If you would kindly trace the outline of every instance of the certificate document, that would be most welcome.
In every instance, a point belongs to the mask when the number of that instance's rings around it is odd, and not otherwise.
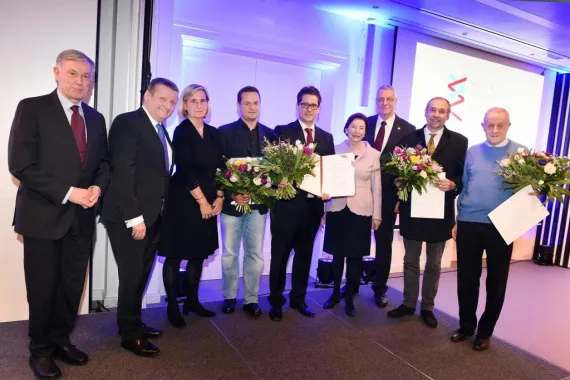
[[[548,211],[536,196],[529,194],[534,192],[530,185],[519,191],[487,215],[497,229],[507,244],[511,244],[515,240],[527,232],[531,228],[544,219],[549,215]]]
[[[422,191],[421,195],[414,189],[411,193],[411,218],[444,219],[445,209],[445,192],[441,191],[436,185],[429,183],[426,186],[426,191]],[[445,178],[445,173],[439,173],[438,175],[440,179]]]
[[[353,153],[345,153],[318,157],[318,161],[312,175],[306,175],[298,188],[320,197],[324,192],[332,197],[343,197],[355,195],[355,158]]]

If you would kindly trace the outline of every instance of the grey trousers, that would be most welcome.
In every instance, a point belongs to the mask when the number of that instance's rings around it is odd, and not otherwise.
[[[433,310],[434,306],[434,302],[438,288],[441,269],[441,261],[446,242],[438,242],[436,243],[426,243],[426,249],[427,259],[425,267],[422,285],[422,295],[421,310]],[[404,305],[415,309],[419,295],[420,267],[419,266],[423,242],[404,238],[405,255],[404,258]]]

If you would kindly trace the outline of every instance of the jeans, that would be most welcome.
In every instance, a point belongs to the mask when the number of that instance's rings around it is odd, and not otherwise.
[[[245,291],[245,304],[258,303],[259,284],[264,262],[263,253],[263,242],[266,220],[266,214],[262,215],[256,210],[252,210],[251,214],[245,214],[239,217],[230,216],[222,213],[221,218],[223,251],[222,256],[222,277],[223,281],[222,290],[225,299],[234,299],[237,297],[239,277],[239,251],[242,238],[244,247],[243,272]]]

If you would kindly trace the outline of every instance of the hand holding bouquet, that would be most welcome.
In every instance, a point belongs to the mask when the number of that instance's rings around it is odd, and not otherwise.
[[[425,191],[428,183],[436,184],[439,178],[437,173],[441,173],[443,169],[437,162],[433,160],[424,147],[418,145],[412,148],[396,147],[391,155],[391,160],[383,166],[382,171],[397,177],[398,191],[398,197],[400,200],[407,201],[409,192],[415,189],[420,194]]]
[[[261,169],[259,159],[247,157],[248,158],[235,158],[226,161],[226,171],[218,170],[215,178],[223,190],[240,195],[248,194],[250,197],[250,204],[235,204],[238,212],[247,213],[251,212],[251,204],[263,204],[270,207],[274,196],[274,190],[271,188],[272,184],[272,180],[268,173]]]
[[[526,152],[522,147],[518,149],[516,154],[512,154],[498,162],[500,169],[495,175],[502,177],[507,189],[511,190],[515,193],[529,185],[538,193],[546,196],[548,200],[552,201],[557,200],[563,202],[562,195],[570,196],[570,191],[562,186],[570,183],[569,158],[565,157],[558,157],[549,153],[537,152]]]
[[[263,149],[263,160],[260,167],[265,171],[269,173],[276,183],[287,183],[276,191],[276,199],[291,199],[295,196],[297,192],[293,185],[301,183],[305,175],[312,174],[317,162],[317,158],[314,152],[315,144],[311,143],[304,146],[298,139],[293,146],[288,140],[271,143],[265,138],[266,145]]]

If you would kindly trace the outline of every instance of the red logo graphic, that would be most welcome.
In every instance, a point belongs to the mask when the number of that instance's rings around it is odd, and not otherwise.
[[[462,121],[462,119],[457,113],[453,111],[453,107],[458,105],[464,102],[465,100],[464,96],[462,95],[465,91],[465,82],[467,81],[467,77],[459,79],[450,73],[449,75],[452,82],[447,85],[448,89],[452,91],[448,99],[458,98],[459,99],[453,102],[450,102],[451,110],[451,114],[460,121]]]

